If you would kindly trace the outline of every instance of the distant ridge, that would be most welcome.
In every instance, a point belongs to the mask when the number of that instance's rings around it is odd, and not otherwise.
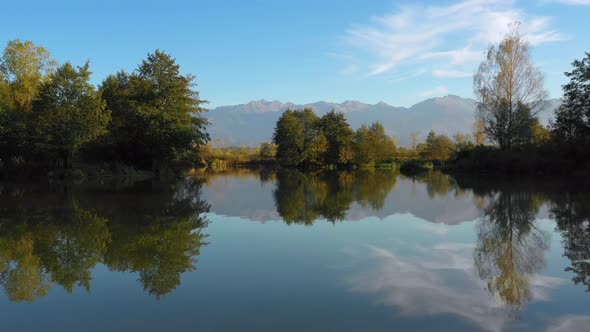
[[[287,109],[311,108],[320,116],[332,110],[344,113],[353,128],[376,121],[382,122],[388,133],[397,137],[399,145],[408,146],[410,133],[416,131],[423,139],[430,130],[451,135],[457,132],[471,133],[477,104],[475,100],[454,95],[427,99],[408,108],[404,107],[396,107],[383,102],[369,104],[353,100],[348,100],[341,103],[322,101],[306,104],[296,104],[287,102],[260,100],[238,105],[217,107],[206,113],[211,123],[209,130],[212,140],[221,139],[228,145],[257,145],[265,141],[270,141],[277,120],[281,113]],[[553,111],[559,104],[559,99],[550,99],[546,110],[539,115],[543,123],[547,123]]]

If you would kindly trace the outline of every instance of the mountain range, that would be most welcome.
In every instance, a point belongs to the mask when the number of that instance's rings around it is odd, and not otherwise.
[[[321,101],[304,105],[287,102],[260,100],[238,105],[218,107],[207,112],[206,116],[210,122],[209,132],[212,140],[221,139],[226,146],[257,145],[266,141],[271,141],[275,125],[282,112],[288,109],[299,109],[307,107],[311,108],[320,116],[332,110],[344,113],[352,128],[356,129],[362,125],[378,121],[382,123],[389,135],[393,135],[397,138],[399,146],[408,146],[410,142],[410,136],[411,132],[417,132],[420,140],[424,139],[430,130],[450,136],[458,132],[471,134],[477,102],[472,99],[451,95],[427,99],[410,107],[396,107],[383,102],[369,104],[358,101],[347,101],[340,103]],[[547,106],[539,115],[542,123],[547,124],[553,114],[553,110],[559,106],[559,99],[552,99],[547,102]]]

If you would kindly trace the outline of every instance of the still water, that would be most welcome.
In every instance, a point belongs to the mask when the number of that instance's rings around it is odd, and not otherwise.
[[[590,331],[590,187],[578,180],[456,178],[437,172],[409,177],[386,171],[317,174],[240,169],[212,174],[194,174],[174,183],[32,184],[0,183],[0,331],[553,331]]]

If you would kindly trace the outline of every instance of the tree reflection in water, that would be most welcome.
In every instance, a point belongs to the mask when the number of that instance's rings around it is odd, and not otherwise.
[[[576,284],[584,284],[590,292],[590,205],[590,193],[582,191],[586,184],[583,179],[545,179],[541,180],[510,179],[502,181],[488,182],[463,180],[462,185],[472,189],[480,206],[485,206],[484,215],[478,226],[478,246],[475,252],[475,262],[481,277],[487,279],[490,291],[498,295],[509,307],[515,311],[531,298],[530,286],[531,278],[544,267],[544,253],[548,248],[548,234],[538,228],[536,221],[541,205],[546,204],[550,210],[549,217],[553,219],[560,234],[565,256],[570,260],[570,265],[564,270],[573,273],[572,281]]]
[[[0,282],[10,300],[30,302],[47,294],[50,288],[57,284],[70,293],[77,287],[91,290],[92,270],[98,264],[103,264],[113,271],[137,273],[140,284],[146,292],[158,298],[170,293],[180,284],[182,274],[195,269],[201,248],[206,242],[207,221],[202,214],[209,211],[209,204],[200,198],[202,181],[210,181],[212,176],[205,174],[179,183],[144,183],[116,188],[100,185],[50,186],[46,188],[4,185],[0,190]],[[544,265],[544,254],[548,247],[548,234],[538,227],[536,219],[543,204],[547,204],[561,234],[565,255],[572,263],[565,269],[573,274],[573,281],[590,287],[590,194],[544,182],[515,181],[511,183],[457,178],[438,172],[430,172],[413,178],[414,184],[424,185],[429,198],[471,195],[475,206],[483,211],[476,228],[477,241],[473,259],[478,276],[486,281],[490,293],[500,299],[510,311],[517,313],[532,297],[534,282]],[[307,172],[284,170],[278,172],[240,170],[240,176],[257,179],[272,191],[276,210],[286,223],[310,225],[322,218],[332,222],[344,220],[354,203],[376,211],[383,209],[388,196],[402,176],[393,171]],[[405,211],[401,205],[396,211]]]
[[[72,292],[76,286],[90,290],[92,277],[91,271],[99,262],[116,271],[138,273],[140,282],[145,290],[158,298],[171,292],[180,284],[180,274],[194,270],[201,246],[206,244],[203,230],[208,223],[201,214],[208,211],[209,205],[199,198],[200,184],[197,180],[166,185],[147,183],[121,190],[110,190],[65,186],[55,192],[55,188],[41,193],[18,186],[10,190],[4,189],[0,204],[0,281],[11,301],[30,302],[45,295],[54,283],[61,286],[68,292]]]
[[[319,218],[324,218],[332,222],[344,220],[352,203],[356,202],[364,207],[369,206],[375,210],[383,209],[385,199],[390,191],[396,187],[397,172],[372,170],[350,172],[306,173],[290,170],[278,171],[276,188],[274,192],[275,205],[279,214],[287,224],[300,224],[311,225]]]
[[[531,298],[531,279],[544,267],[544,254],[548,247],[548,234],[535,226],[535,218],[539,209],[530,193],[503,191],[492,195],[488,204],[484,211],[484,216],[479,222],[477,228],[478,243],[474,252],[475,266],[481,278],[487,281],[489,291],[500,298],[510,311],[517,313]]]
[[[552,198],[551,207],[551,215],[555,220],[557,224],[557,229],[562,233],[562,241],[564,248],[564,255],[571,261],[571,265],[564,270],[574,273],[573,280],[575,284],[584,284],[590,292],[590,194],[582,192],[569,191],[561,193]]]

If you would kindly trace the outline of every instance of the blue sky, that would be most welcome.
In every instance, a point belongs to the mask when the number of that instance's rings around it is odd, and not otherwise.
[[[181,65],[183,72],[195,74],[202,97],[210,101],[209,107],[241,103],[261,99],[306,103],[321,100],[331,101],[358,100],[371,103],[383,101],[396,106],[409,106],[426,98],[451,94],[472,98],[472,75],[487,44],[499,40],[511,21],[521,21],[522,33],[532,42],[534,60],[546,76],[546,85],[551,97],[559,97],[564,71],[569,70],[572,59],[584,57],[584,51],[590,51],[590,0],[487,0],[429,1],[356,0],[214,1],[121,1],[9,1],[3,5],[0,27],[0,45],[12,39],[31,40],[48,48],[59,62],[70,61],[76,65],[90,59],[94,83],[99,84],[104,77],[121,69],[134,70],[146,54],[158,48],[172,54]]]

